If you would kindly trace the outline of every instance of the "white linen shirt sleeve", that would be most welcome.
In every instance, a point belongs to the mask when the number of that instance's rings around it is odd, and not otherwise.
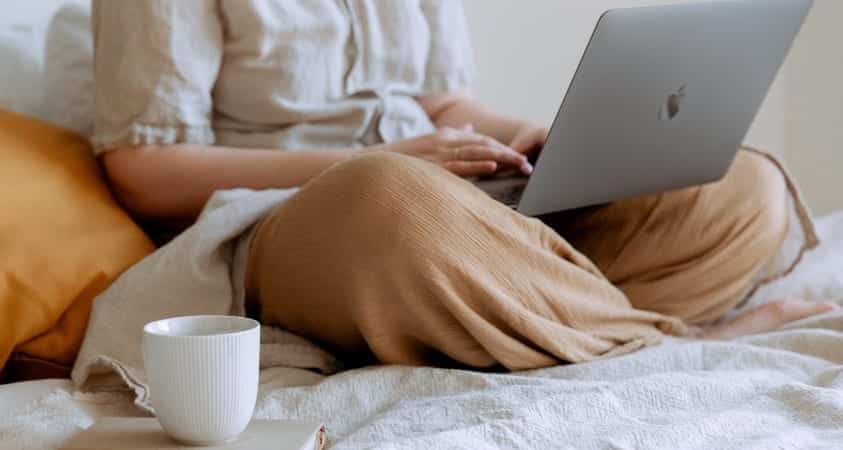
[[[427,20],[430,31],[430,49],[427,62],[424,89],[426,94],[456,91],[468,88],[473,80],[475,72],[473,53],[469,31],[466,21],[462,0],[421,0],[421,9]]]
[[[180,143],[213,144],[215,140],[211,122],[213,109],[212,92],[221,63],[223,50],[223,30],[216,0],[93,0],[92,21],[94,35],[95,121],[92,141],[97,154],[113,149],[131,145],[164,145]]]

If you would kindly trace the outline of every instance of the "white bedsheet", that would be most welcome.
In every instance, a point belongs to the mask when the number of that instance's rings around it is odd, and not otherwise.
[[[507,449],[569,448],[597,449],[756,448],[843,448],[843,312],[795,324],[786,330],[731,342],[684,342],[676,340],[628,356],[592,363],[510,375],[392,367],[358,370],[327,378],[294,369],[273,369],[262,373],[257,418],[314,418],[327,422],[331,449],[379,448],[388,449],[500,448]],[[69,382],[55,380],[0,386],[0,449],[57,448],[66,438],[103,416],[140,414],[128,393],[73,394]],[[799,295],[816,301],[843,298],[843,213],[818,222],[825,244],[810,255],[793,275],[759,292],[753,304],[779,294]]]

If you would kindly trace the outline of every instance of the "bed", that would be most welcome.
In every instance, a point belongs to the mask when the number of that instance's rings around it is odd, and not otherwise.
[[[843,311],[791,324],[786,330],[727,342],[703,342],[672,339],[659,346],[618,358],[523,373],[497,374],[426,368],[373,367],[326,377],[307,371],[282,367],[262,371],[256,418],[315,419],[327,423],[329,449],[479,449],[492,448],[515,449],[558,448],[598,449],[831,448],[843,446]],[[133,403],[133,395],[127,391],[75,392],[69,380],[53,380],[0,385],[0,449],[59,449],[64,441],[101,417],[145,415]],[[48,61],[17,65],[19,79],[31,81],[41,64],[55,65],[46,73],[63,73],[62,83],[48,83],[47,96],[67,103],[50,111],[40,110],[40,85],[18,94],[15,105],[21,112],[44,117],[81,133],[89,131],[90,102],[77,97],[88,90],[90,49],[86,33],[77,28],[87,23],[84,14],[70,10],[47,46]],[[816,225],[824,244],[806,256],[794,273],[756,292],[747,307],[788,295],[816,301],[843,300],[843,212],[820,219]],[[34,29],[19,29],[20,45],[32,45]]]
[[[262,372],[256,418],[302,418],[322,420],[327,424],[330,449],[479,449],[492,448],[665,449],[688,448],[705,449],[836,448],[843,444],[843,311],[792,324],[787,329],[728,342],[667,341],[662,345],[619,358],[523,373],[495,374],[425,368],[379,367],[352,371],[326,378],[308,371],[279,368]],[[143,416],[133,404],[133,396],[127,392],[77,393],[67,380],[48,380],[0,386],[0,449],[58,449],[67,438],[103,416]],[[843,298],[843,212],[817,221],[823,244],[807,256],[794,273],[757,293],[749,304],[758,304],[776,296],[797,295],[818,301]]]

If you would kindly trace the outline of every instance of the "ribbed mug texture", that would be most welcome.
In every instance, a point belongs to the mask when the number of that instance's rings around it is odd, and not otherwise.
[[[235,438],[247,428],[254,410],[258,388],[260,329],[256,321],[239,317],[200,316],[186,318],[166,319],[173,321],[207,322],[200,335],[170,335],[156,330],[152,323],[144,328],[144,361],[149,384],[152,405],[163,428],[174,439],[188,443],[204,445],[229,441]],[[214,333],[213,328],[219,325],[225,332],[242,326],[240,331]]]

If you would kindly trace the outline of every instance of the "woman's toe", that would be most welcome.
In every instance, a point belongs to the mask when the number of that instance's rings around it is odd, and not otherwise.
[[[729,339],[748,335],[774,331],[789,323],[818,315],[827,313],[840,308],[836,303],[818,303],[799,300],[780,300],[761,305],[741,313],[729,321],[725,323],[706,328],[703,333],[703,338],[710,339]]]

